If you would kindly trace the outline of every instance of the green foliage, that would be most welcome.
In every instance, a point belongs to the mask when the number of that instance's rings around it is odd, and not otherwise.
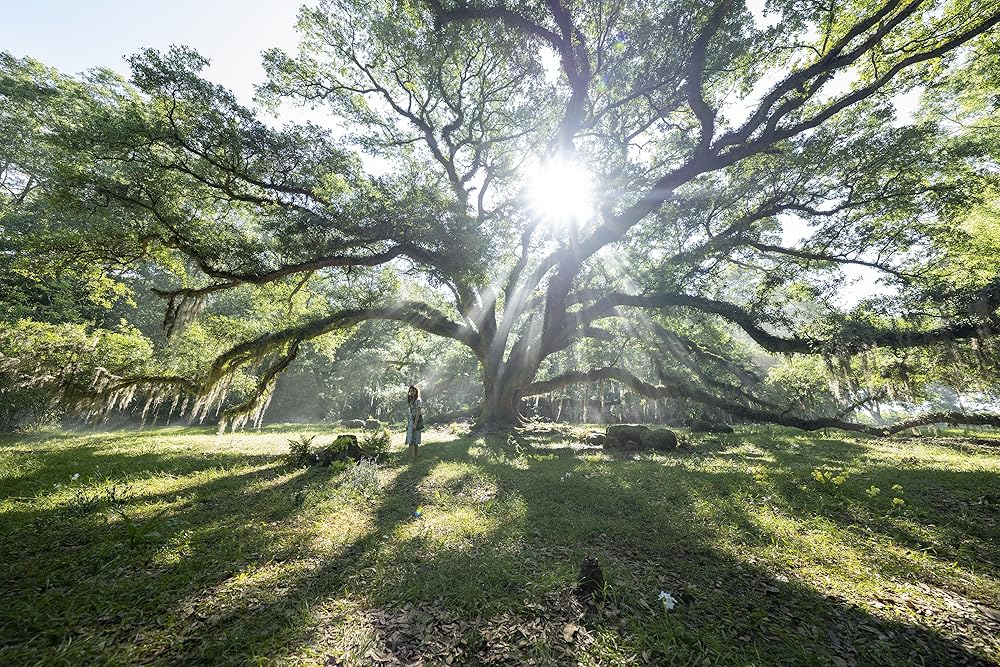
[[[312,450],[312,444],[315,439],[315,435],[309,436],[301,435],[288,440],[289,453],[287,455],[287,460],[288,464],[294,467],[308,467],[315,464],[316,460],[316,455]]]
[[[123,322],[117,329],[92,329],[82,324],[50,324],[28,320],[20,320],[13,323],[0,322],[0,432],[33,427],[57,418],[68,410],[75,410],[94,395],[94,386],[104,376],[140,373],[150,364],[153,353],[152,343],[136,329]]]
[[[334,439],[330,446],[331,451],[338,453],[345,452],[355,443],[355,439],[349,435],[340,435]]]
[[[353,465],[347,466],[340,480],[342,488],[366,498],[372,498],[376,496],[380,488],[379,474],[380,470],[378,463],[374,458],[362,458]]]
[[[376,461],[382,458],[388,451],[392,443],[392,439],[390,433],[385,427],[364,433],[361,438],[359,444],[364,456]]]
[[[788,358],[780,358],[777,363],[768,369],[766,380],[769,398],[776,403],[783,406],[793,406],[799,414],[814,415],[826,413],[837,404],[830,388],[830,377],[821,358],[796,355]]]

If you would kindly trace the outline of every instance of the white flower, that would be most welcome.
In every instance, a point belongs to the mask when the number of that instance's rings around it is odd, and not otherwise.
[[[670,611],[674,609],[678,601],[669,593],[665,591],[660,591],[658,598],[663,604],[666,611]]]
[[[76,473],[72,475],[71,480],[75,481],[79,479],[80,475],[79,473]]]

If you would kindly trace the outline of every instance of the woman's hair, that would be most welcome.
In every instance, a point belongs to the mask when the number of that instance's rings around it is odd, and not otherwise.
[[[412,385],[408,388],[407,395],[407,404],[411,403],[419,398],[419,390],[416,386]]]

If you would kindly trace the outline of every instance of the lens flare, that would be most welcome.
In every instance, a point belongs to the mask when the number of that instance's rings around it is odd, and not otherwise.
[[[552,223],[579,222],[589,217],[593,209],[593,181],[591,175],[580,163],[561,157],[554,157],[542,163],[536,171],[528,176],[528,195],[531,208],[543,221]]]

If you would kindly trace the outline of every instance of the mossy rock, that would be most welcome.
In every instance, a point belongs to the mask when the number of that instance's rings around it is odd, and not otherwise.
[[[706,420],[700,419],[692,421],[690,428],[691,432],[696,433],[726,433],[730,434],[734,432],[733,428],[727,424],[713,422]]]
[[[678,441],[675,433],[668,429],[660,428],[649,430],[643,433],[640,440],[643,449],[650,449],[658,451],[671,451],[677,447]]]
[[[603,445],[606,449],[621,449],[627,451],[640,451],[644,450],[671,451],[676,448],[678,443],[676,435],[672,430],[662,428],[652,429],[645,425],[629,424],[609,425]]]
[[[637,443],[641,442],[642,434],[649,430],[648,426],[635,424],[616,424],[607,426],[605,447],[623,447],[630,441]]]

